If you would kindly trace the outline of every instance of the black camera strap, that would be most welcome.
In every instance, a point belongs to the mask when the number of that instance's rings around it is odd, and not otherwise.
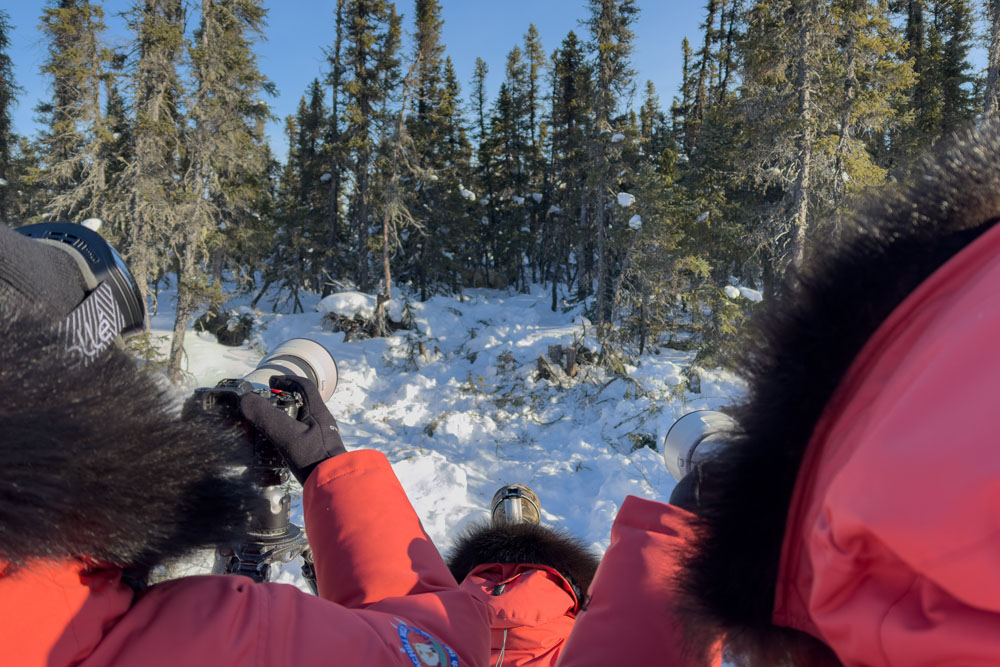
[[[125,318],[108,283],[102,281],[58,326],[58,334],[71,358],[71,363],[87,366],[112,344],[125,327]]]

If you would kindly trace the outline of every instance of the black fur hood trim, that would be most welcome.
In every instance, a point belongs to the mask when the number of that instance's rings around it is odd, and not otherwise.
[[[0,385],[5,389],[0,405],[0,558],[13,568],[37,559],[63,559],[81,556],[135,570],[137,576],[152,567],[197,549],[227,543],[245,534],[247,509],[255,496],[245,469],[247,449],[217,417],[182,422],[170,406],[178,404],[163,380],[137,368],[125,352],[113,347],[88,367],[69,365],[63,348],[41,312],[15,313],[0,305]]]
[[[755,656],[744,664],[790,664],[812,638],[771,625],[776,582],[788,508],[805,449],[823,409],[861,348],[898,304],[939,267],[993,225],[1000,214],[1000,131],[995,124],[961,134],[924,161],[907,181],[871,197],[853,219],[855,233],[835,243],[816,243],[802,270],[789,273],[779,294],[754,320],[739,367],[748,385],[747,401],[733,411],[740,428],[711,468],[711,481],[701,489],[699,540],[687,559],[682,581],[684,619],[694,646],[710,642],[718,629],[726,633],[732,653]]]
[[[600,561],[580,540],[566,533],[543,526],[528,523],[492,525],[488,523],[478,523],[464,531],[457,539],[449,554],[447,561],[450,570],[456,581],[461,582],[478,565],[494,563],[530,564],[549,566],[559,572],[576,589],[578,602],[582,600],[589,587]]]

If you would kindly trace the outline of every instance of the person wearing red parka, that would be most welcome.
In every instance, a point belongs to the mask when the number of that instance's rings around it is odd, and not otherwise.
[[[583,632],[588,611],[579,618],[559,664],[674,664],[651,657],[675,640],[681,622],[689,655],[707,654],[724,635],[728,654],[741,665],[994,665],[1000,663],[1000,461],[996,450],[1000,360],[1000,128],[992,121],[955,137],[898,183],[872,196],[855,216],[815,232],[825,241],[812,244],[801,267],[792,270],[750,329],[741,367],[748,384],[747,399],[732,411],[737,424],[724,447],[700,468],[689,546],[654,576],[669,581],[678,613],[657,632],[634,633],[614,646],[608,639],[643,621],[645,592],[636,587],[632,601],[621,598],[603,633]],[[633,572],[650,573],[655,564],[638,535],[631,550],[606,553],[593,588],[597,590],[606,567],[619,585],[636,584]],[[632,522],[637,515],[627,502],[616,522]]]
[[[197,549],[232,543],[243,535],[254,494],[248,475],[238,474],[249,450],[232,427],[213,414],[184,420],[170,406],[176,402],[160,381],[116,347],[93,352],[87,365],[72,362],[62,320],[87,292],[76,262],[61,250],[0,227],[0,384],[5,390],[0,405],[0,663],[6,667],[234,665],[273,666],[343,665],[408,667],[485,665],[490,652],[486,607],[459,587],[418,519],[384,455],[371,449],[346,452],[332,417],[309,380],[285,376],[272,382],[301,393],[305,401],[296,421],[252,393],[239,406],[243,416],[273,442],[303,486],[303,514],[315,563],[318,597],[286,584],[254,582],[243,576],[190,576],[146,586],[149,572]]]

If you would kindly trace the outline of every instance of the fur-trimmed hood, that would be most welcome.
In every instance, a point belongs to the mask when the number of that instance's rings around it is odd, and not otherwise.
[[[15,311],[0,303],[0,385],[5,389],[0,411],[0,560],[13,567],[37,560],[64,560],[78,556],[136,570],[138,577],[149,568],[197,549],[226,543],[243,535],[254,490],[245,471],[248,449],[239,442],[234,431],[213,416],[185,422],[169,407],[177,401],[155,376],[138,368],[125,352],[113,347],[87,367],[72,364],[50,324],[50,314],[23,308]]]
[[[810,637],[773,625],[775,594],[790,503],[806,450],[821,415],[859,352],[898,305],[942,265],[993,226],[1000,215],[1000,132],[995,124],[961,134],[930,157],[906,181],[871,198],[852,221],[850,235],[836,243],[816,243],[802,270],[789,273],[777,299],[754,320],[740,367],[748,385],[748,400],[734,411],[740,431],[732,434],[731,442],[712,463],[710,483],[701,488],[699,542],[688,558],[682,581],[684,617],[694,644],[705,644],[717,629],[726,633],[731,650],[747,664],[819,664],[820,658],[837,659]]]

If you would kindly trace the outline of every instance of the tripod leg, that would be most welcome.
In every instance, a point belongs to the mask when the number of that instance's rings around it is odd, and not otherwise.
[[[304,578],[309,585],[314,595],[318,595],[315,568],[311,549],[307,548],[302,553],[302,561],[301,572]]]

